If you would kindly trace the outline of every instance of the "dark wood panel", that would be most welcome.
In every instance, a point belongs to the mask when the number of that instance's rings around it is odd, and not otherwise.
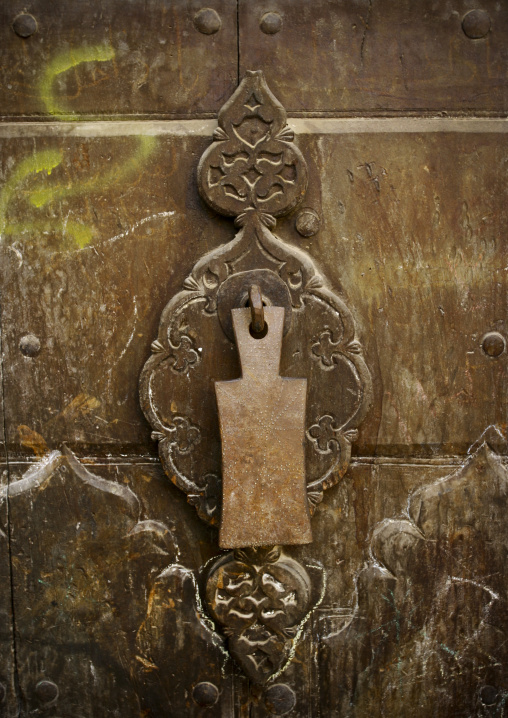
[[[308,248],[335,287],[340,287],[359,324],[369,369],[373,374],[375,404],[361,427],[356,452],[414,456],[436,452],[463,454],[489,425],[506,426],[506,408],[501,397],[506,392],[507,352],[494,358],[481,349],[484,335],[497,330],[506,338],[507,287],[506,282],[506,178],[500,170],[506,163],[508,148],[504,135],[451,132],[355,134],[345,133],[319,135],[318,125],[309,121],[308,135],[298,141],[309,163],[310,189],[304,204],[317,211],[322,220],[320,232],[308,240],[301,238],[294,226],[299,210],[280,224],[280,236]],[[340,121],[322,120],[323,127],[341,127]]]
[[[18,715],[18,704],[16,686],[16,666],[13,633],[13,623],[11,577],[10,546],[9,517],[8,503],[5,499],[10,479],[10,475],[5,442],[5,422],[3,402],[4,391],[3,382],[3,361],[0,355],[0,506],[0,715],[10,718]],[[0,328],[0,351],[1,349],[1,326]]]
[[[198,569],[217,549],[210,531],[197,519],[192,508],[153,464],[86,464],[71,455],[54,451],[31,465],[15,464],[10,492],[16,650],[22,715],[57,715],[69,718],[137,717],[141,714],[154,718],[203,715],[203,709],[193,698],[194,688],[202,682],[213,683],[222,700],[206,710],[208,715],[220,717],[233,703],[233,685],[236,680],[239,696],[245,683],[225,652],[209,618],[203,615],[198,590]]]
[[[63,440],[89,447],[89,451],[153,449],[149,428],[139,408],[138,377],[156,334],[160,313],[172,290],[182,284],[196,257],[209,246],[228,239],[228,229],[220,221],[211,223],[194,187],[197,158],[208,141],[201,137],[125,137],[64,140],[60,138],[38,138],[33,156],[33,139],[15,140],[19,153],[15,168],[6,169],[4,193],[9,206],[4,229],[5,303],[4,309],[6,380],[12,448],[36,442],[43,453],[45,444],[54,449]],[[24,348],[22,339],[35,335],[36,349]],[[10,193],[8,177],[12,178],[17,190]],[[42,169],[37,175],[33,159]]]
[[[206,4],[208,15],[195,17],[204,7],[198,0],[176,0],[164,2],[136,0],[127,4],[121,0],[65,3],[34,0],[27,4],[16,0],[0,7],[0,64],[2,71],[0,90],[1,115],[23,117],[47,115],[69,119],[76,115],[191,115],[197,113],[215,113],[234,89],[237,81],[237,13],[235,0],[211,0]],[[27,15],[35,20],[36,30],[29,37],[21,37],[14,29],[28,33],[31,21]],[[219,28],[210,35],[198,29],[209,31]]]
[[[0,613],[0,715],[9,718],[13,718],[18,715],[18,705],[15,676],[16,672],[16,665],[13,635],[13,619],[11,585],[10,556],[10,541],[8,519],[8,507],[5,499],[9,478],[9,468],[2,460],[0,464]]]
[[[369,559],[356,577],[356,604],[352,621],[342,629],[323,634],[319,649],[319,661],[322,715],[357,718],[380,714],[426,718],[437,715],[502,716],[506,699],[507,662],[506,563],[506,504],[507,470],[499,456],[485,443],[462,466],[434,483],[426,484],[408,497],[406,512],[376,525],[371,534]]]
[[[338,706],[337,691],[354,678],[357,667],[349,664],[335,684],[327,684],[327,670],[333,678],[342,660],[336,649],[337,637],[356,616],[358,577],[371,556],[373,530],[384,518],[400,517],[412,492],[429,489],[435,481],[461,469],[461,462],[407,464],[374,460],[352,465],[342,483],[326,494],[313,519],[315,539],[312,545],[289,550],[294,558],[316,569],[325,579],[319,601],[296,644],[294,658],[286,669],[265,687],[251,686],[229,656],[225,642],[204,609],[203,596],[210,559],[219,554],[217,530],[205,526],[155,462],[92,462],[55,452],[29,464],[13,464],[10,502],[13,545],[14,601],[21,701],[24,713],[53,710],[65,718],[93,718],[138,716],[141,711],[150,718],[205,714],[195,697],[215,695],[218,701],[206,708],[206,715],[243,718],[273,715],[271,707],[293,705],[290,714],[296,718],[313,718],[329,699],[331,711]],[[353,651],[361,631],[350,636],[344,650]]]
[[[109,137],[95,136],[12,138],[3,142],[3,274],[6,419],[10,449],[14,454],[58,448],[63,440],[87,453],[148,453],[155,456],[156,448],[140,410],[137,383],[165,305],[178,290],[199,256],[233,237],[231,222],[213,216],[198,196],[194,178],[198,159],[209,139],[199,132],[184,138],[167,134]],[[302,129],[298,142],[308,159],[311,183],[304,205],[319,213],[322,229],[311,238],[302,238],[294,226],[300,210],[281,220],[276,230],[283,239],[307,249],[355,314],[374,384],[375,401],[355,445],[356,454],[422,455],[464,453],[489,424],[505,427],[506,351],[496,358],[482,350],[483,335],[494,330],[506,337],[506,180],[500,169],[508,159],[506,134],[467,132],[343,133],[322,120]],[[237,359],[227,338],[220,336],[220,359],[237,372]]]
[[[289,112],[314,113],[322,111],[341,114],[432,113],[440,112],[505,114],[508,108],[507,58],[508,3],[486,0],[479,6],[463,0],[444,2],[402,0],[343,2],[336,0],[278,0],[254,3],[247,0],[240,0],[240,75],[251,69],[262,69],[272,90]],[[468,33],[479,35],[487,29],[485,37],[468,38],[462,26],[466,14],[477,7],[484,15],[476,19],[471,15],[465,22]]]

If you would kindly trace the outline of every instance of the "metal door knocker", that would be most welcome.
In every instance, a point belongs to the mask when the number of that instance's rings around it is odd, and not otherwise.
[[[200,258],[179,291],[163,310],[158,335],[140,379],[141,406],[154,431],[163,467],[171,481],[186,494],[203,520],[219,528],[219,547],[234,550],[219,557],[208,571],[204,593],[209,612],[228,637],[228,650],[252,680],[262,683],[285,668],[305,621],[322,594],[323,576],[317,566],[296,561],[281,547],[312,542],[311,517],[325,490],[337,483],[346,471],[357,429],[371,403],[371,382],[350,312],[341,298],[333,293],[308,254],[273,235],[276,219],[290,212],[300,203],[307,189],[307,165],[286,122],[286,112],[270,91],[260,71],[249,72],[219,114],[214,141],[202,156],[198,169],[198,186],[203,199],[217,212],[234,218],[238,232],[231,241]]]

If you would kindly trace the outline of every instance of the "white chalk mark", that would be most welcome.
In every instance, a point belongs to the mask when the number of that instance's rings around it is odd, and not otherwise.
[[[13,245],[9,245],[8,248],[9,250],[14,252],[16,255],[18,259],[19,264],[18,265],[18,269],[22,268],[23,262],[23,257],[20,251]],[[1,240],[1,236],[0,234],[0,238]]]
[[[101,242],[101,245],[112,243],[118,240],[126,237],[133,233],[136,229],[145,224],[159,219],[168,218],[174,215],[177,212],[173,211],[169,211],[161,212],[147,216],[133,223],[129,228],[122,232]],[[78,250],[79,251],[83,251],[93,249],[93,245],[88,245]]]
[[[121,352],[118,357],[113,366],[116,366],[121,360],[126,353],[134,337],[136,329],[136,321],[138,317],[138,313],[137,300],[135,296],[133,300],[134,304],[134,310],[133,314],[134,322],[132,331],[128,339],[126,344]]]

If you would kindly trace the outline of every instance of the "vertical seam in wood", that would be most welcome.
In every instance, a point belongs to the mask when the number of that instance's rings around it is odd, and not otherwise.
[[[240,82],[240,0],[237,0],[237,84],[241,83]]]
[[[14,599],[14,588],[11,543],[10,504],[9,490],[10,482],[10,472],[9,457],[7,447],[7,430],[5,412],[5,393],[3,351],[3,330],[1,308],[0,310],[0,363],[1,385],[2,416],[5,460],[7,475],[6,510],[8,557],[9,565],[10,595],[11,617],[13,668],[13,673],[15,694],[15,698],[17,702],[17,714],[21,715],[21,697],[18,668],[16,638]],[[8,686],[6,686],[7,692],[6,699],[8,703]]]

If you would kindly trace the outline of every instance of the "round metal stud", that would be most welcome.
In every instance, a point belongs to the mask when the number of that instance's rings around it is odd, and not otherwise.
[[[496,358],[500,356],[506,349],[506,339],[498,332],[489,332],[483,337],[481,345],[483,350],[488,356]]]
[[[31,334],[27,334],[20,339],[19,348],[22,354],[27,357],[35,357],[40,352],[41,346],[40,340],[35,335]]]
[[[35,18],[31,15],[27,13],[22,13],[15,17],[13,22],[12,27],[14,31],[19,37],[23,38],[27,38],[34,34],[37,30],[37,22]]]
[[[217,702],[219,695],[218,688],[213,683],[207,682],[201,682],[196,684],[192,692],[193,699],[197,705],[204,707],[213,705]]]
[[[37,683],[35,688],[35,692],[38,699],[42,704],[48,704],[54,702],[58,697],[59,693],[58,686],[53,682],[49,680],[42,680]]]
[[[310,237],[316,235],[320,228],[320,218],[315,210],[307,208],[301,211],[297,216],[295,225],[299,234],[304,237]]]
[[[491,20],[489,14],[485,11],[478,8],[467,13],[462,20],[462,27],[466,36],[471,39],[482,39],[488,34],[491,28]]]
[[[496,702],[499,694],[498,690],[494,687],[489,685],[486,685],[481,688],[480,693],[480,698],[481,702],[485,705],[494,705]]]
[[[268,711],[274,715],[284,715],[291,711],[296,704],[296,696],[293,690],[286,684],[276,684],[269,687],[265,693],[265,704]]]
[[[278,13],[274,12],[266,12],[262,17],[260,23],[260,28],[263,33],[270,35],[277,34],[281,30],[283,22],[282,23],[282,18]]]
[[[219,15],[213,8],[203,8],[198,11],[194,17],[194,24],[197,30],[203,34],[210,35],[217,33],[221,29],[222,23]]]

